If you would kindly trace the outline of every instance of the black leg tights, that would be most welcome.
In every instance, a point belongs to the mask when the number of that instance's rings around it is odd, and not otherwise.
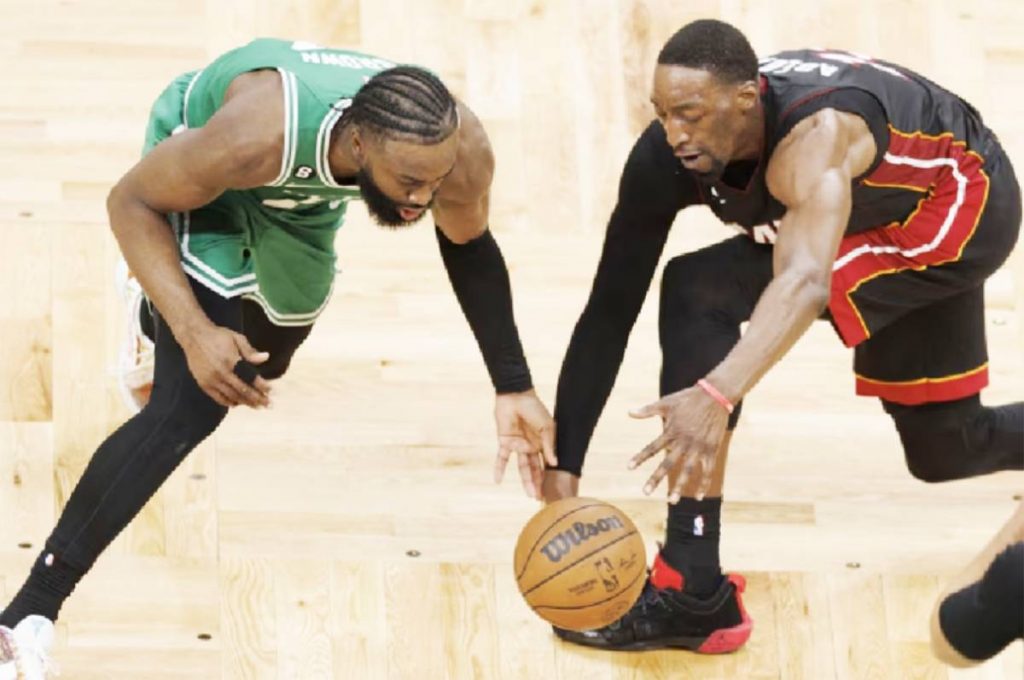
[[[928,482],[940,482],[961,479],[1006,470],[1024,470],[1024,403],[1020,402],[994,407],[982,406],[978,394],[959,400],[908,406],[882,400],[884,408],[893,418],[900,436],[909,470],[918,479]]]
[[[687,388],[706,375],[722,360],[739,340],[741,324],[747,320],[772,276],[771,247],[758,245],[743,235],[675,258],[668,263],[663,274],[659,326],[663,359],[660,386],[662,396]],[[682,575],[683,589],[696,597],[708,597],[718,588],[722,578],[719,552],[721,497],[701,499],[685,498],[668,507],[665,541],[660,558]],[[730,417],[729,428],[734,428],[739,415],[738,407]]]
[[[0,625],[13,626],[29,614],[39,614],[55,620],[62,604],[88,569],[150,499],[186,456],[218,427],[228,411],[202,392],[189,370],[184,352],[159,315],[151,320],[156,342],[154,385],[149,404],[107,438],[97,450],[73,492],[28,579],[8,607],[0,615]],[[270,360],[256,370],[269,379],[283,374],[294,352],[312,327],[280,327],[270,324],[257,304],[236,298],[225,299],[193,281],[193,289],[203,309],[215,324],[244,332],[257,349],[270,352]]]
[[[770,246],[757,244],[745,236],[736,236],[703,249],[674,258],[666,265],[662,281],[659,328],[663,359],[660,381],[660,392],[662,396],[690,387],[722,361],[739,339],[741,324],[749,319],[756,304],[772,277],[772,250]]]

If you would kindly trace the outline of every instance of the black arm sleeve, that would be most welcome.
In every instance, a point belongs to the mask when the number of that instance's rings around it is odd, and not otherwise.
[[[532,387],[532,381],[514,319],[510,283],[506,264],[490,230],[466,244],[455,244],[437,227],[436,232],[442,258],[454,291],[479,346],[496,392],[500,394],[528,391]]]
[[[588,301],[573,333],[559,376],[555,410],[558,468],[580,476],[585,455],[596,424],[610,393],[622,361],[628,338],[649,288],[672,223],[681,208],[700,202],[695,181],[673,155],[660,124],[654,121],[638,139],[626,163],[620,182],[618,200],[608,225],[601,256]]]
[[[950,645],[968,659],[982,661],[993,657],[1014,640],[1024,636],[1024,542],[1018,542],[1009,546],[994,559],[981,580],[947,596],[940,605],[939,614],[940,626]]]

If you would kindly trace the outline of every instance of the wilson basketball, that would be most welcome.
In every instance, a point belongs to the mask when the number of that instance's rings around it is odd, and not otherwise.
[[[515,549],[514,567],[519,589],[528,604],[538,615],[558,627],[577,631],[603,627],[617,620],[636,602],[646,580],[646,556],[643,540],[632,521],[619,509],[605,502],[590,498],[567,498],[549,504],[532,517],[520,533]]]

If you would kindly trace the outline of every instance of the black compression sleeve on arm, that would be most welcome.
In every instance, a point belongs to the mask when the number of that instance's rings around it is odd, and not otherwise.
[[[673,155],[661,125],[654,121],[639,138],[626,163],[620,182],[618,200],[608,225],[601,257],[586,306],[574,330],[559,376],[555,410],[558,468],[579,475],[596,424],[614,384],[631,331],[647,293],[672,223],[679,210],[700,201],[694,180]]]
[[[501,394],[527,391],[532,388],[531,378],[514,319],[510,283],[507,268],[499,248],[490,231],[464,244],[455,244],[439,228],[435,228],[442,258],[454,291],[464,314],[474,334],[496,391]]]

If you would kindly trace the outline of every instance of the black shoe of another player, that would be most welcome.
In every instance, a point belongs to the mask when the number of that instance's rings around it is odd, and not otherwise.
[[[742,647],[750,637],[753,622],[745,610],[741,597],[745,587],[745,579],[739,575],[730,575],[723,579],[717,591],[708,598],[700,599],[683,592],[683,576],[664,561],[658,554],[647,582],[638,601],[621,619],[601,629],[577,632],[554,627],[554,633],[563,640],[585,646],[612,650],[633,651],[672,648],[685,649],[707,654],[728,653]]]

